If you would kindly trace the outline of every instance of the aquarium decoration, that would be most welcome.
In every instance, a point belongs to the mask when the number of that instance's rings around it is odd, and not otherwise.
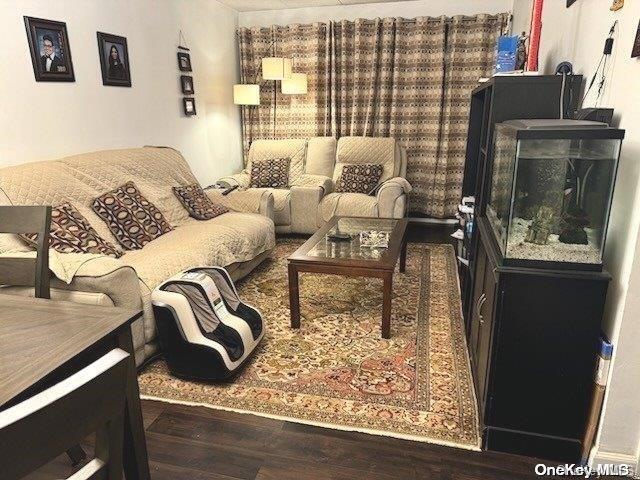
[[[564,214],[561,223],[561,229],[559,237],[559,241],[566,244],[575,244],[588,245],[588,236],[585,227],[589,226],[589,222],[588,215],[583,210],[577,209],[572,209]]]
[[[543,245],[547,244],[549,237],[551,234],[551,227],[554,214],[553,210],[547,206],[540,206],[528,230],[525,241],[536,244]]]

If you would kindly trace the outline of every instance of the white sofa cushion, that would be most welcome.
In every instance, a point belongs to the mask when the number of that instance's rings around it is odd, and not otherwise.
[[[124,263],[133,267],[142,281],[152,290],[163,281],[178,272],[187,268],[206,265],[215,265],[224,266],[250,260],[275,246],[274,226],[272,220],[261,215],[236,212],[230,212],[210,220],[204,221],[193,220],[145,245],[144,249],[128,251],[121,259]]]
[[[376,217],[379,217],[378,206],[378,200],[376,197],[358,193],[331,193],[323,198],[320,204],[320,214],[321,218],[324,222],[328,222],[332,216]]]

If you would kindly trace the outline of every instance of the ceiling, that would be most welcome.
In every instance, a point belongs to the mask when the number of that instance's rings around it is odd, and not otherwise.
[[[238,11],[248,11],[271,10],[325,6],[332,6],[347,5],[369,3],[382,3],[402,1],[405,0],[217,0],[222,3]]]

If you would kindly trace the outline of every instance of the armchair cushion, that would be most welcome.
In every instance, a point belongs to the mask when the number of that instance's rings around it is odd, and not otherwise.
[[[287,188],[289,185],[289,167],[291,160],[290,158],[274,158],[270,159],[252,162],[251,166],[250,183],[250,187],[255,188]]]
[[[319,214],[322,221],[327,222],[334,216],[376,217],[378,217],[378,202],[377,197],[359,193],[338,193],[334,192],[324,197],[320,203]]]
[[[177,187],[173,186],[173,192],[189,213],[189,215],[197,220],[208,220],[216,217],[229,211],[227,207],[219,203],[214,203],[203,191],[199,184],[193,184],[187,186]]]
[[[399,177],[395,177],[383,183],[378,189],[375,196],[358,193],[342,193],[338,192],[327,195],[320,202],[319,214],[322,221],[327,222],[333,215],[346,216],[373,217],[386,218],[400,218],[404,216],[406,205],[406,193],[410,192],[412,188],[406,179]]]

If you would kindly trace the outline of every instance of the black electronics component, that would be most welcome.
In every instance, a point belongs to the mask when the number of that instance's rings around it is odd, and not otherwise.
[[[611,125],[614,110],[611,108],[585,108],[577,110],[575,117],[578,120],[586,120],[600,122],[608,124],[606,125]]]

